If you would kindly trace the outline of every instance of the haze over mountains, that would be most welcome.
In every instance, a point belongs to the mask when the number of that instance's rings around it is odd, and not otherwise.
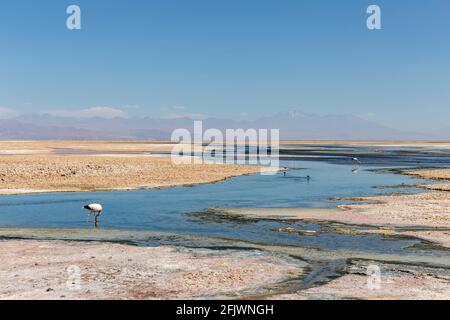
[[[41,115],[22,115],[7,119],[0,119],[0,139],[34,139],[39,140],[50,139],[54,140],[75,139],[103,139],[107,140],[132,139],[170,139],[171,133],[178,128],[185,128],[192,131],[194,120],[188,117],[158,119],[154,118],[137,118],[117,117],[113,118],[61,116],[43,114]],[[331,139],[338,140],[391,139],[395,140],[410,139],[445,139],[445,135],[406,132],[386,127],[365,119],[351,115],[327,115],[323,116],[306,114],[297,111],[281,112],[269,117],[262,117],[253,121],[239,121],[231,119],[207,118],[203,120],[203,129],[216,128],[221,130],[242,128],[246,130],[250,128],[261,129],[280,129],[280,139]]]

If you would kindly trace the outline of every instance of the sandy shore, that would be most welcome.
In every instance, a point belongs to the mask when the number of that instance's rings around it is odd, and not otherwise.
[[[279,295],[273,298],[281,299],[310,300],[325,299],[330,299],[337,300],[341,299],[386,300],[446,300],[450,298],[450,270],[443,268],[433,268],[408,265],[382,263],[375,261],[354,261],[346,267],[346,274],[321,286],[310,288],[293,294]]]
[[[338,146],[342,145],[345,146],[372,146],[388,147],[392,146],[399,147],[414,147],[450,149],[450,141],[436,141],[414,140],[347,140],[281,140],[280,144],[290,145],[291,144],[300,145],[321,146],[325,145]]]
[[[450,169],[446,168],[441,168],[443,169],[429,169],[425,170],[405,171],[404,173],[409,175],[414,176],[425,179],[437,180],[441,180],[450,181]]]
[[[5,154],[52,154],[55,150],[66,151],[70,151],[97,152],[109,152],[128,153],[132,152],[136,153],[155,152],[170,152],[175,144],[168,141],[0,141],[0,155]]]
[[[362,201],[371,201],[371,203],[366,203],[346,205],[340,206],[336,209],[280,208],[267,208],[257,209],[253,208],[239,209],[230,208],[222,209],[228,214],[264,218],[288,218],[302,220],[312,220],[333,221],[351,224],[386,226],[393,226],[412,227],[416,226],[429,227],[439,227],[450,228],[450,193],[444,192],[429,192],[413,195],[396,195],[366,198],[359,199]]]
[[[260,168],[255,166],[210,164],[189,164],[177,165],[172,163],[170,158],[121,157],[95,156],[82,156],[34,155],[32,156],[14,156],[0,157],[0,194],[12,194],[46,192],[64,192],[87,191],[120,190],[147,189],[214,182],[237,176],[261,172]]]
[[[421,186],[428,190],[443,191],[450,191],[450,173],[450,169],[444,168],[440,169],[417,170],[413,171],[405,171],[404,174],[414,176],[420,178],[432,180],[441,181],[442,183],[431,184]],[[444,181],[448,181],[449,183],[444,183]]]
[[[219,296],[232,298],[237,295],[257,294],[260,288],[280,282],[292,277],[298,277],[303,271],[302,265],[293,259],[283,258],[257,251],[186,249],[165,246],[153,247],[136,247],[117,244],[21,240],[13,240],[0,242],[0,258],[3,262],[0,269],[0,299],[170,299],[203,298]]]
[[[263,288],[274,287],[285,280],[317,272],[308,268],[316,264],[344,264],[345,270],[338,269],[339,276],[296,291],[267,297],[286,299],[450,299],[450,277],[448,256],[433,256],[397,255],[389,253],[355,252],[286,246],[276,246],[241,243],[248,250],[231,250],[185,249],[171,246],[139,247],[108,243],[69,241],[49,241],[48,235],[44,233],[42,240],[9,240],[0,242],[0,258],[4,262],[0,268],[0,299],[169,299],[223,297],[265,297]],[[208,164],[173,166],[169,158],[156,158],[149,155],[168,152],[172,146],[167,143],[137,142],[0,142],[0,194],[64,191],[86,191],[153,188],[178,185],[214,182],[234,176],[259,172],[259,167]],[[359,199],[363,201],[333,209],[296,209],[276,208],[258,209],[234,208],[216,209],[217,214],[244,219],[286,219],[344,223],[349,225],[336,227],[332,232],[343,235],[370,234],[416,237],[450,248],[450,192],[450,185],[444,182],[450,179],[450,168],[405,172],[418,177],[443,181],[441,184],[424,186],[435,191],[412,195],[396,195]],[[380,286],[374,290],[368,287],[367,268],[372,265],[379,267],[381,274]],[[299,235],[315,236],[300,229]],[[303,264],[287,255],[302,259],[307,258]],[[366,226],[367,228],[351,228],[350,225]],[[297,232],[291,229],[278,232]],[[353,142],[358,146],[365,142]],[[439,147],[448,147],[443,142]]]
[[[0,145],[0,194],[6,195],[31,193],[124,190],[147,189],[217,182],[232,177],[256,173],[266,170],[256,166],[215,164],[174,164],[169,157],[153,157],[154,154],[169,153],[174,145],[166,143],[138,142],[78,142],[74,141],[62,142],[8,142],[2,141]]]
[[[397,195],[367,198],[362,200],[378,201],[374,203],[355,204],[342,206],[336,209],[266,208],[262,209],[247,208],[231,209],[221,209],[220,214],[227,214],[237,216],[253,218],[263,218],[286,219],[317,221],[331,221],[356,225],[366,225],[384,227],[388,227],[387,230],[378,231],[386,233],[417,237],[428,241],[435,242],[450,249],[450,192],[428,192],[414,195]]]
[[[335,209],[285,209],[281,208],[263,209],[225,209],[227,214],[250,217],[271,218],[287,218],[303,220],[333,221],[343,223],[361,225],[368,225],[395,228],[388,231],[393,234],[417,237],[450,248],[450,191],[450,183],[439,183],[441,184],[426,185],[422,187],[434,191],[408,195],[393,195],[355,199],[363,202],[347,205],[342,205]],[[406,171],[401,173],[425,179],[444,181],[450,181],[450,169],[438,169]],[[394,227],[401,227],[399,230]],[[384,230],[379,232],[388,232]]]

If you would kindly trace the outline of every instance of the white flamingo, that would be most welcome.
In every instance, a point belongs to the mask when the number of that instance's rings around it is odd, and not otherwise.
[[[84,206],[83,209],[85,209],[92,213],[94,213],[94,221],[96,228],[98,225],[98,217],[102,214],[103,208],[101,204],[93,203],[95,204],[89,204]]]

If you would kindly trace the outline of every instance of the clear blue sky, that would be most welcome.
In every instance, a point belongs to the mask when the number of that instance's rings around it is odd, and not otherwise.
[[[61,109],[75,110],[98,106],[114,107],[136,116],[161,116],[172,113],[197,113],[222,117],[256,117],[294,109],[316,114],[353,114],[368,117],[381,123],[406,129],[425,130],[445,125],[450,117],[450,0],[371,0],[177,0],[70,0],[1,0],[0,5],[0,108],[10,108],[21,114]],[[366,27],[366,8],[370,3],[381,6],[383,30],[370,32]],[[66,30],[66,6],[76,4],[82,8],[82,31]]]

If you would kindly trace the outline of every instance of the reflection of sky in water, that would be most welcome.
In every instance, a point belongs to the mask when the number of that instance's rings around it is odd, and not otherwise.
[[[280,159],[284,160],[301,161],[317,161],[317,159],[335,164],[351,165],[353,157],[358,157],[361,161],[361,166],[374,167],[447,167],[450,163],[450,150],[443,148],[433,148],[428,145],[420,146],[356,146],[334,145],[310,145],[292,144],[286,145],[281,144],[279,149]],[[209,148],[209,152],[202,155],[207,159],[214,159],[220,163],[223,162],[223,156],[232,157],[236,153],[239,160],[249,153],[248,157],[251,159],[257,158],[258,150],[253,146],[246,147],[242,146],[226,146],[224,156],[222,146],[213,144]],[[260,152],[264,155],[260,158],[266,159],[265,155],[267,151],[264,147]],[[216,150],[212,155],[211,150]],[[200,152],[195,155],[201,156]],[[211,154],[214,158],[207,156]]]
[[[291,170],[285,176],[282,172],[274,175],[254,175],[235,178],[214,184],[156,190],[128,191],[89,193],[64,193],[0,197],[0,227],[82,228],[92,228],[92,222],[86,221],[87,215],[81,208],[86,203],[98,202],[104,205],[105,211],[99,222],[102,228],[158,231],[196,235],[221,237],[274,244],[285,244],[320,248],[357,250],[390,253],[412,252],[403,248],[416,244],[416,240],[389,239],[378,235],[339,235],[330,233],[326,226],[302,222],[293,223],[270,221],[243,222],[205,219],[199,216],[185,214],[192,212],[200,212],[212,207],[254,207],[293,208],[297,207],[316,208],[332,208],[342,202],[335,199],[341,197],[360,197],[378,195],[393,192],[418,192],[413,188],[374,188],[374,186],[394,186],[402,184],[415,184],[425,182],[411,177],[387,173],[376,173],[364,170],[370,168],[403,166],[422,161],[424,165],[444,164],[448,159],[447,153],[434,152],[430,154],[396,148],[385,148],[381,151],[363,147],[317,146],[290,145],[289,147],[298,150],[284,155],[280,167],[305,168],[305,170]],[[319,236],[311,236],[272,231],[286,226],[301,230],[316,230]],[[323,161],[305,161],[289,157],[308,155],[317,156],[316,151]],[[351,165],[351,156],[357,156],[364,161],[362,165]]]
[[[385,252],[389,251],[396,252],[400,247],[414,244],[414,241],[396,241],[388,240],[376,235],[354,236],[327,234],[322,234],[318,237],[302,236],[295,234],[273,232],[273,228],[281,228],[292,226],[284,223],[262,221],[255,223],[219,223],[203,221],[183,213],[202,211],[212,207],[335,207],[339,202],[333,199],[337,197],[357,197],[404,191],[400,189],[379,189],[372,186],[382,186],[418,183],[420,180],[405,176],[383,173],[374,173],[360,169],[357,173],[351,171],[356,168],[350,165],[339,165],[314,161],[303,162],[293,161],[282,161],[281,166],[296,167],[305,167],[305,170],[295,170],[288,172],[286,176],[281,173],[274,175],[254,175],[235,178],[214,184],[156,190],[88,193],[62,193],[0,197],[0,227],[49,227],[53,228],[68,227],[90,228],[91,224],[86,222],[86,213],[80,208],[87,203],[98,202],[104,205],[105,211],[101,219],[101,228],[138,229],[237,238],[245,240],[332,248],[339,247]],[[320,226],[298,222],[293,226],[300,229],[320,230]],[[305,178],[308,174],[311,178],[310,182]],[[413,188],[406,192],[416,192]]]

